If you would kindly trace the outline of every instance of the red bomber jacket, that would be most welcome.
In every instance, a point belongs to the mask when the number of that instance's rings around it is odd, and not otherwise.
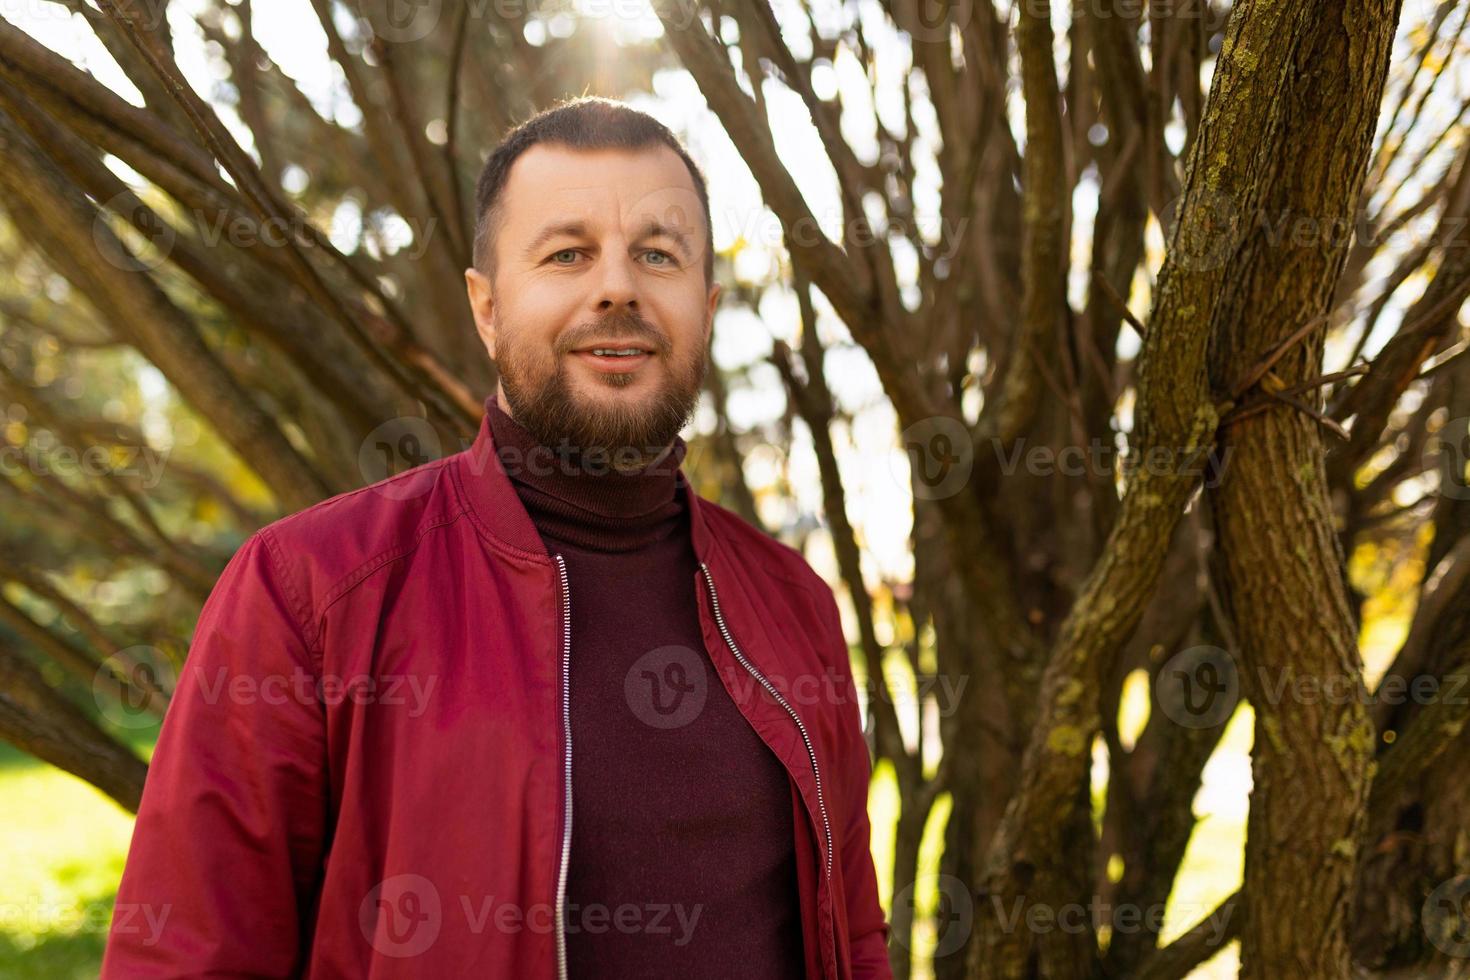
[[[572,817],[569,689],[571,596],[560,556],[548,554],[495,454],[487,418],[468,449],[324,502],[258,530],[233,556],[205,605],[154,750],[100,971],[103,980],[190,977],[424,978],[565,978],[564,903]],[[689,587],[695,592],[705,644],[716,673],[748,722],[786,767],[791,785],[807,977],[828,980],[891,977],[866,809],[871,765],[837,606],[830,589],[796,552],[690,491],[691,532],[699,569]]]

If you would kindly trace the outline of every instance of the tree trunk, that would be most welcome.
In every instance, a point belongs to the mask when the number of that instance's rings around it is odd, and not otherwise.
[[[1380,0],[1363,4],[1237,4],[1216,73],[1228,88],[1272,91],[1261,113],[1236,118],[1239,131],[1261,133],[1249,185],[1222,189],[1245,227],[1232,263],[1239,272],[1212,319],[1211,381],[1221,397],[1270,402],[1264,410],[1222,425],[1223,480],[1209,495],[1215,517],[1223,595],[1240,643],[1241,683],[1257,714],[1244,889],[1247,905],[1242,944],[1243,978],[1347,977],[1351,970],[1346,921],[1370,789],[1373,731],[1363,696],[1356,627],[1343,586],[1343,562],[1328,494],[1321,427],[1310,411],[1321,399],[1316,389],[1304,393],[1305,406],[1272,401],[1276,392],[1320,376],[1327,315],[1344,259],[1374,136],[1397,16],[1395,3]]]

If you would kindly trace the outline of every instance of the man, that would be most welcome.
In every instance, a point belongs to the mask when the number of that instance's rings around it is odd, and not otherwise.
[[[701,173],[663,125],[618,103],[585,98],[545,111],[511,133],[486,163],[478,185],[475,267],[465,271],[469,304],[501,378],[474,443],[464,451],[307,509],[256,532],[233,558],[207,602],[154,753],[101,971],[104,977],[888,977],[887,927],[878,901],[866,810],[870,765],[837,607],[830,590],[798,554],[693,493],[679,466],[706,364],[716,300],[707,195]]]

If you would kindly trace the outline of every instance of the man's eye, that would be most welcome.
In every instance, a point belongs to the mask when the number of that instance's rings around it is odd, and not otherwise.
[[[570,256],[574,257],[579,254],[577,250],[568,248],[561,250],[553,254],[552,259],[559,264],[568,264],[558,261],[560,256]]]
[[[645,253],[649,257],[658,257],[662,260],[651,264],[658,265],[670,265],[674,264],[673,256],[668,253],[661,250],[653,249]]]

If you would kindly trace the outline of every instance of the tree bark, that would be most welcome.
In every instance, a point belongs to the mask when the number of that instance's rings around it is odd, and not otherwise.
[[[1248,905],[1242,939],[1242,978],[1347,977],[1351,971],[1347,915],[1370,789],[1373,733],[1363,694],[1357,630],[1343,587],[1343,555],[1334,529],[1320,422],[1298,407],[1277,402],[1222,429],[1223,480],[1209,497],[1215,515],[1222,594],[1240,643],[1242,683],[1256,716],[1244,891]],[[1213,315],[1211,383],[1225,397],[1255,401],[1320,375],[1326,326],[1374,136],[1398,11],[1395,2],[1269,4],[1250,1],[1236,5],[1215,75],[1226,87],[1271,92],[1258,116],[1241,104],[1235,131],[1261,134],[1251,159],[1252,182],[1227,198],[1246,227],[1231,263],[1239,272]]]

